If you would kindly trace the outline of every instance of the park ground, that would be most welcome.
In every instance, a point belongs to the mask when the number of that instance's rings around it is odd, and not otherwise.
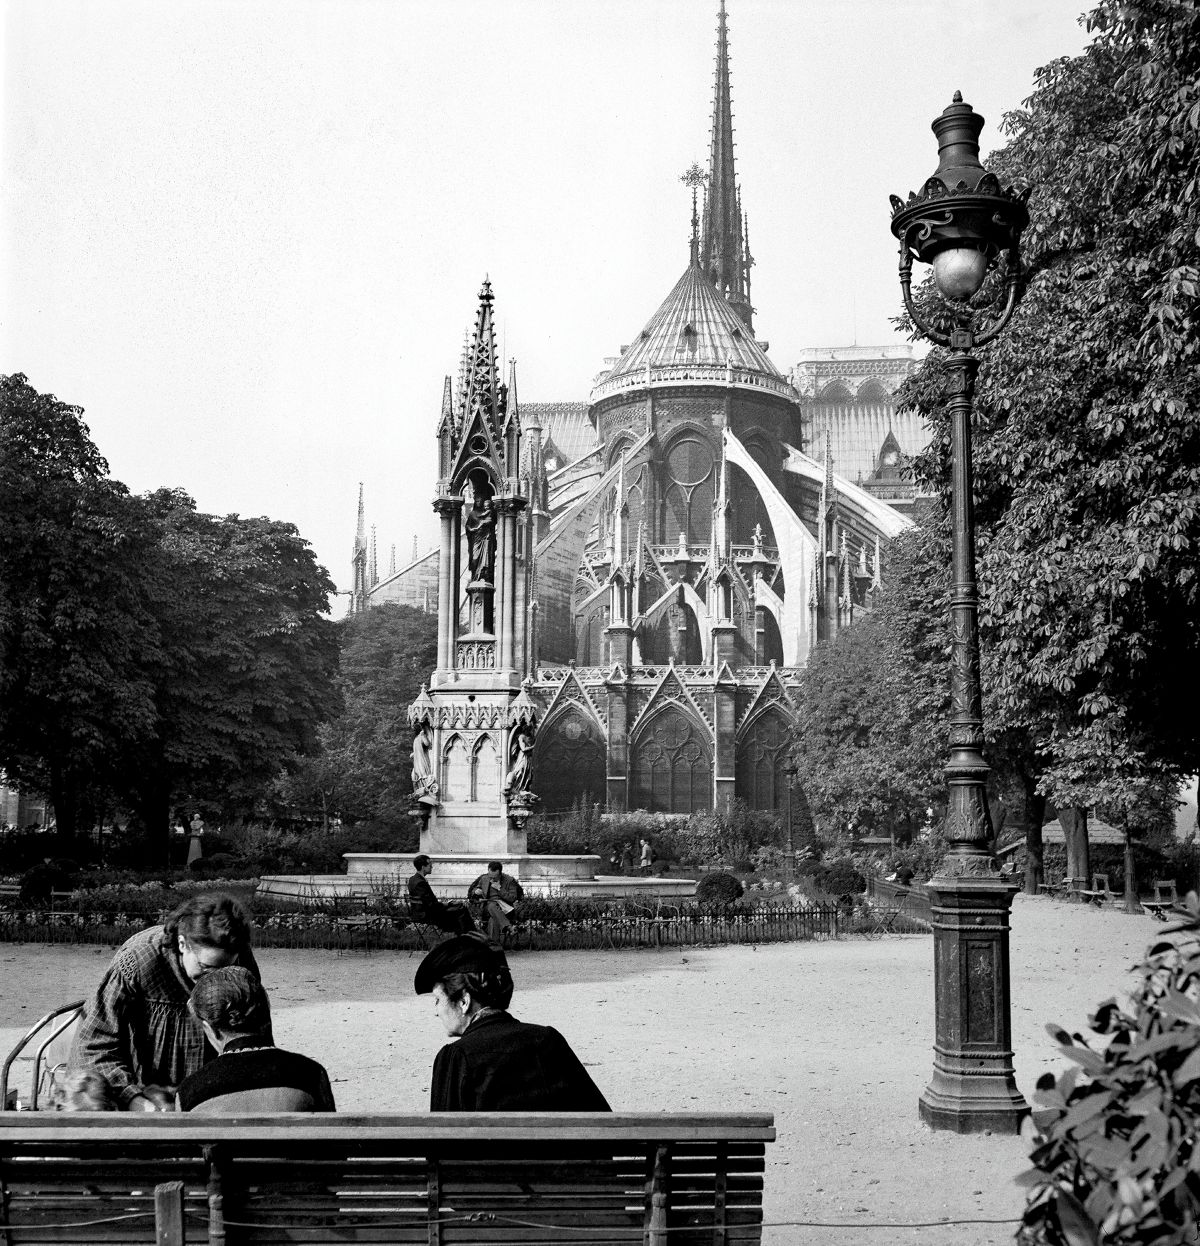
[[[745,1110],[774,1112],[779,1138],[767,1149],[766,1222],[765,1241],[782,1246],[858,1246],[875,1242],[952,1246],[1010,1242],[1025,1196],[1012,1180],[1027,1168],[1028,1142],[1023,1138],[933,1133],[918,1121],[917,1102],[931,1071],[933,1031],[932,939],[925,935],[771,945],[609,952],[516,953],[510,958],[517,987],[511,1011],[524,1020],[554,1025],[565,1033],[616,1110]],[[257,954],[273,1004],[277,1042],[320,1060],[330,1072],[339,1109],[350,1112],[426,1111],[432,1058],[444,1040],[429,998],[412,994],[416,954],[266,950]],[[1028,1099],[1040,1074],[1063,1067],[1045,1023],[1082,1031],[1095,1004],[1130,987],[1129,970],[1141,957],[1157,925],[1150,917],[1019,895],[1014,904],[1011,941],[1013,1029],[1017,1082]],[[0,944],[0,1050],[7,1051],[42,1012],[91,990],[108,960],[107,948]],[[945,1227],[893,1227],[942,1221]]]

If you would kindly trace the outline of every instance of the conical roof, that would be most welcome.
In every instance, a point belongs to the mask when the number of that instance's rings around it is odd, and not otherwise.
[[[653,383],[677,383],[682,380],[707,381],[772,389],[793,397],[792,389],[727,301],[720,295],[694,259],[634,342],[625,348],[615,365],[596,382],[591,401],[622,389]]]

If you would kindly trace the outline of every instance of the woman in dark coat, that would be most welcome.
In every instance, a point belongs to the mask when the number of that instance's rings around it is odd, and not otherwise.
[[[553,1028],[518,1021],[506,1011],[514,989],[503,950],[479,934],[465,934],[443,942],[424,958],[415,977],[416,994],[433,994],[438,1019],[457,1041],[444,1046],[435,1058],[431,1088],[431,1111],[610,1111],[608,1103],[562,1035]]]

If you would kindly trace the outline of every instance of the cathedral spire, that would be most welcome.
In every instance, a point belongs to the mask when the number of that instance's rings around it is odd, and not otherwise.
[[[367,545],[365,529],[365,512],[363,483],[359,482],[357,522],[352,561],[352,584],[350,610],[352,614],[360,613],[367,608]]]
[[[705,272],[751,332],[753,311],[748,294],[749,259],[744,240],[739,188],[736,180],[727,24],[725,0],[719,0],[717,45],[710,164],[705,206],[703,235],[700,245],[700,261]]]

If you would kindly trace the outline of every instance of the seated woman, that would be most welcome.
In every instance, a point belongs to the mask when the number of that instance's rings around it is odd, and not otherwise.
[[[286,1112],[333,1112],[335,1108],[329,1079],[323,1066],[307,1057],[279,1049],[272,1044],[270,1011],[267,996],[256,976],[244,968],[233,966],[210,971],[193,987],[189,1007],[219,1055],[217,1059],[186,1078],[177,1089],[180,1110],[211,1114]]]
[[[447,1033],[459,1040],[442,1048],[435,1059],[431,1087],[431,1111],[610,1111],[608,1103],[562,1035],[553,1028],[518,1021],[506,1011],[513,993],[513,983],[503,951],[476,932],[451,938],[426,955],[416,973],[414,985],[417,995],[433,993],[436,1012]]]

